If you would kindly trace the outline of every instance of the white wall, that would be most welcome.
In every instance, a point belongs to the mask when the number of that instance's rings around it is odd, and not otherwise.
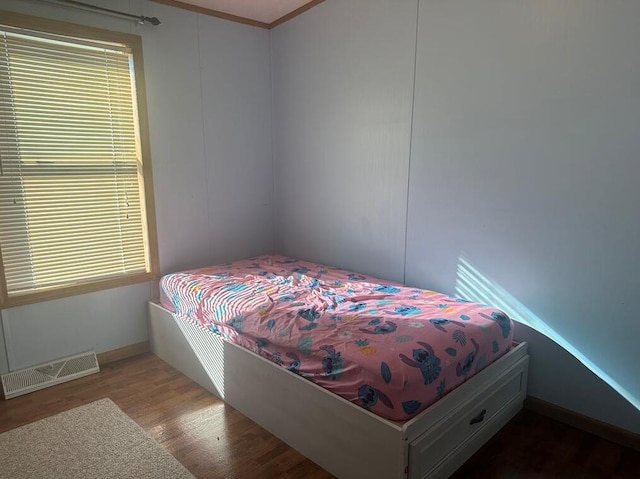
[[[282,253],[354,269],[400,281],[403,277],[407,180],[415,47],[416,1],[398,2],[379,0],[329,1],[273,30],[272,39],[274,157],[276,161],[276,227],[278,248]]]
[[[134,0],[102,1],[108,8],[159,17],[163,24],[159,27],[143,26],[124,20],[33,1],[3,0],[0,8],[142,35],[143,45],[161,269],[165,272],[200,266],[220,261],[273,251],[273,193],[271,157],[269,35],[267,31],[149,2]],[[9,365],[4,364],[5,352],[0,341],[0,373],[89,349],[100,352],[147,340],[145,302],[157,296],[157,287],[153,282],[3,310]]]
[[[407,252],[407,281],[452,293],[460,286],[459,266],[462,258],[475,266],[478,275],[489,279],[505,293],[496,299],[522,303],[514,314],[517,319],[549,333],[619,387],[640,408],[640,383],[637,366],[640,362],[638,309],[632,299],[640,288],[638,241],[640,237],[640,191],[636,185],[640,174],[640,35],[640,2],[586,0],[549,1],[503,0],[462,0],[443,2],[423,0],[420,4],[414,126],[412,147]],[[586,388],[575,402],[563,369],[548,363],[540,376],[537,361],[544,358],[533,356],[532,369],[541,381],[532,384],[532,393],[581,412],[595,413],[599,400]],[[604,418],[617,413],[613,408],[599,412]],[[640,415],[636,414],[634,426],[640,433]],[[622,417],[617,419],[618,426],[630,426]]]
[[[636,433],[640,433],[640,412],[629,402],[625,400],[613,389],[598,376],[588,369],[574,356],[570,354],[555,342],[523,323],[518,323],[515,332],[516,340],[528,342],[530,354],[530,368],[528,382],[528,394],[534,397],[540,398],[562,407]]]
[[[152,146],[156,207],[162,271],[167,272],[265,253],[273,250],[273,188],[272,179],[269,33],[264,30],[149,2],[142,2],[145,15],[158,17],[163,23],[158,28],[148,27],[143,31],[146,79]]]
[[[237,24],[208,16],[199,16],[202,67],[205,150],[207,158],[207,178],[209,233],[212,244],[210,264],[251,256],[272,251],[274,239],[273,169],[271,139],[271,83],[269,34],[266,30]]]
[[[420,0],[418,16],[416,1],[329,0],[272,31],[274,160],[276,173],[277,247],[285,253],[331,263],[393,279],[402,279],[406,267],[406,282],[455,294],[463,257],[515,306],[522,321],[545,320],[636,398],[640,396],[637,377],[640,349],[635,346],[640,327],[633,297],[640,286],[638,244],[640,236],[638,178],[640,174],[640,58],[639,1]],[[517,338],[529,340],[532,354],[530,391],[534,396],[632,431],[640,432],[640,412],[559,346],[531,328],[522,325],[516,329]],[[410,94],[414,65],[416,69],[415,103]],[[414,106],[412,141],[408,138]]]

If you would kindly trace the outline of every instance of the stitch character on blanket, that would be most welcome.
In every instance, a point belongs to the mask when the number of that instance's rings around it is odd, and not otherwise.
[[[480,316],[484,318],[489,320],[496,321],[501,329],[502,335],[504,338],[508,338],[511,330],[511,321],[508,316],[501,312],[494,312],[489,316],[483,313],[479,313]]]
[[[399,355],[403,362],[408,365],[415,368],[419,368],[424,378],[426,386],[431,383],[439,376],[441,369],[441,361],[435,354],[433,349],[429,344],[422,342],[416,342],[424,349],[413,349],[412,355],[413,359],[409,358],[403,354]]]
[[[397,329],[397,325],[390,321],[384,322],[386,323],[375,326],[373,330],[363,328],[359,328],[361,332],[371,334],[387,334],[395,332]]]
[[[341,356],[341,352],[336,351],[334,347],[329,345],[321,346],[320,345],[319,349],[324,351],[328,354],[322,360],[322,366],[326,376],[330,378],[335,380],[340,376],[344,369],[344,365]]]
[[[479,344],[474,340],[476,339],[471,338],[471,341],[474,347],[474,351],[468,354],[464,361],[462,363],[458,363],[456,367],[456,372],[457,376],[466,376],[470,370],[474,360],[476,357],[479,350]]]
[[[394,408],[393,404],[386,394],[385,395],[382,391],[367,384],[366,384],[359,387],[358,392],[358,397],[365,408],[369,408],[374,406],[377,402],[379,398],[383,404],[392,409]]]
[[[435,328],[443,332],[447,332],[443,325],[448,324],[455,324],[462,327],[466,327],[467,326],[463,323],[453,320],[451,320],[443,318],[432,318],[428,321],[435,326]]]
[[[292,372],[296,374],[300,374],[300,367],[301,363],[299,358],[295,353],[291,352],[287,352],[286,355],[289,358],[293,360],[286,368],[287,369]]]

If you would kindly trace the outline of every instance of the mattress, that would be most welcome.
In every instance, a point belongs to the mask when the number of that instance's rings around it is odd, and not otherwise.
[[[246,260],[166,275],[160,281],[161,304],[179,319],[197,324],[224,338],[254,352],[340,396],[389,420],[404,421],[416,415],[507,352],[512,344],[512,321],[501,310],[428,290],[404,286],[349,271],[282,256],[262,256]]]

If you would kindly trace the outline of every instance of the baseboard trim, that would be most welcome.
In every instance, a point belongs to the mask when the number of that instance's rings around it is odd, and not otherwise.
[[[640,452],[640,435],[572,411],[532,396],[527,396],[524,403],[524,408],[576,428]]]
[[[150,345],[148,340],[140,343],[133,344],[116,349],[97,354],[98,362],[101,366],[121,360],[143,354],[150,351]]]

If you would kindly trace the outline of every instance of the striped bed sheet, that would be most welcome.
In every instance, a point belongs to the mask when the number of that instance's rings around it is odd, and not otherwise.
[[[512,322],[505,313],[494,308],[424,289],[409,287],[341,269],[287,257],[270,255],[166,275],[160,280],[161,304],[179,319],[194,323],[269,360],[374,413],[391,420],[402,421],[413,417],[507,352],[512,344]]]

